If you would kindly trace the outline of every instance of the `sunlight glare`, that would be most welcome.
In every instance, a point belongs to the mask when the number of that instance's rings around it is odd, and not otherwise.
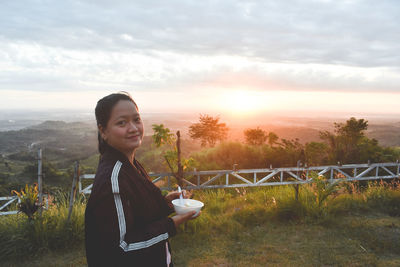
[[[246,114],[258,112],[264,110],[266,105],[265,100],[265,96],[258,92],[247,90],[239,90],[235,91],[226,92],[223,96],[221,100],[222,100],[223,108],[228,111],[233,113],[237,113]]]

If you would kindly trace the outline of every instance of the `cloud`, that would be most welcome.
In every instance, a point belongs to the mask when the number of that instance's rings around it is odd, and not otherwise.
[[[238,1],[142,1],[112,1],[78,1],[46,2],[30,1],[8,1],[2,9],[2,36],[9,40],[35,42],[45,46],[73,49],[131,51],[155,50],[204,55],[223,54],[256,57],[268,62],[273,61],[338,64],[362,66],[399,66],[400,59],[396,56],[400,46],[398,30],[400,6],[396,1],[340,1]]]
[[[147,0],[129,1],[43,1],[27,0],[23,1],[3,1],[0,13],[0,90],[55,90],[70,91],[139,88],[145,91],[199,89],[218,87],[225,88],[235,86],[250,87],[260,90],[277,90],[384,91],[399,92],[400,70],[400,37],[398,29],[400,22],[400,4],[396,1],[241,1],[193,1],[151,1]]]

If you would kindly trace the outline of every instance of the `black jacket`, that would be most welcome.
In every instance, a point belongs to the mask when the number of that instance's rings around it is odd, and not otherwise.
[[[124,154],[110,147],[101,157],[90,197],[85,212],[85,234],[87,262],[89,266],[166,266],[167,259],[166,244],[169,238],[177,233],[172,219],[167,216],[173,212],[172,204],[163,197],[159,188],[153,184],[143,167],[135,160],[133,166]]]

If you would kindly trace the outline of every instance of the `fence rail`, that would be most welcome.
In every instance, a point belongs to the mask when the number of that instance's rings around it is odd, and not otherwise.
[[[185,172],[183,181],[186,189],[230,188],[235,187],[246,187],[300,184],[310,183],[315,175],[323,175],[328,178],[330,182],[341,180],[352,181],[390,179],[399,178],[400,165],[398,161],[388,163],[357,164],[324,166],[304,167],[273,168],[259,169],[223,170]],[[150,177],[154,178],[153,183],[157,184],[161,189],[172,190],[174,179],[172,173],[149,173]],[[94,179],[95,174],[85,174],[80,176],[79,183],[79,193],[90,194],[93,184],[91,184],[82,189],[82,182],[86,179]]]
[[[17,203],[21,203],[21,199],[16,196],[8,196],[4,197],[0,197],[0,202],[4,201],[8,201],[0,207],[0,216],[5,215],[9,215],[16,214],[20,211],[16,210],[8,210],[5,208],[11,205],[11,204],[15,202]],[[49,203],[48,196],[47,194],[43,194],[42,197],[42,204],[44,200],[43,208],[47,210],[49,207]],[[5,210],[7,211],[2,211]]]
[[[314,176],[323,175],[331,182],[342,180],[347,181],[375,180],[400,178],[400,166],[399,162],[390,162],[388,163],[357,164],[304,167],[272,168],[258,169],[221,170],[199,171],[185,172],[183,181],[185,189],[200,189],[223,188],[247,187],[285,185],[291,185],[311,183]],[[161,189],[172,190],[174,187],[175,179],[172,173],[149,173],[153,183],[157,184]],[[9,196],[5,197],[0,197],[0,202],[3,202],[0,208],[0,216],[19,213],[17,210],[9,210],[6,208],[15,202],[21,202],[17,196]],[[93,184],[83,183],[88,184],[84,189],[82,181],[94,179],[95,174],[84,174],[79,176],[78,188],[80,193],[86,194],[90,194]],[[47,209],[48,207],[47,195],[43,195]]]
[[[16,214],[19,212],[16,210],[11,210],[13,211],[7,210],[9,211],[2,211],[7,209],[5,208],[9,206],[15,201],[19,203],[20,201],[18,197],[16,196],[11,196],[7,197],[0,197],[0,201],[8,201],[0,207],[0,216],[3,215],[7,215]]]

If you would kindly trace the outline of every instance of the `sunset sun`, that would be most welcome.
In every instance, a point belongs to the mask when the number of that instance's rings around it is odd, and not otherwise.
[[[256,112],[261,110],[266,107],[266,102],[263,95],[258,92],[251,91],[247,90],[239,90],[237,91],[233,91],[225,93],[222,98],[222,102],[224,109],[230,112],[246,114]]]

